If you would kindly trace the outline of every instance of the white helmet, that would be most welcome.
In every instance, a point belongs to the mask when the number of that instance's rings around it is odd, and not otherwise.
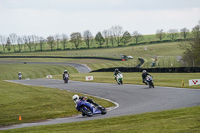
[[[71,98],[75,101],[73,102],[77,102],[79,100],[79,96],[76,94]]]
[[[142,72],[143,74],[146,73],[146,70],[143,70]]]

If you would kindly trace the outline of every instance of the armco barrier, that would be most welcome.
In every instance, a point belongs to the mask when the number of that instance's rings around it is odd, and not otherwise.
[[[144,68],[128,67],[119,67],[118,69],[122,72],[142,72],[143,70],[147,70],[147,72],[156,73],[193,73],[200,72],[200,67],[178,67],[162,68]],[[102,69],[91,71],[92,72],[115,72],[113,71],[117,68],[104,68],[106,69]]]

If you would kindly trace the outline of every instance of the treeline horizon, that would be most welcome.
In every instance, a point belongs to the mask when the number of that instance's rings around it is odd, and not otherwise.
[[[99,32],[94,36],[92,34],[89,30],[84,31],[82,35],[80,32],[75,32],[71,33],[70,37],[66,34],[57,34],[53,36],[51,35],[46,38],[34,35],[30,35],[18,36],[17,34],[13,33],[8,36],[4,35],[0,35],[0,53],[22,52],[45,51],[67,50],[76,49],[83,49],[111,47],[117,47],[134,45],[145,44],[149,44],[165,42],[173,42],[177,41],[188,40],[192,38],[197,34],[199,34],[200,28],[200,24],[198,24],[190,31],[189,29],[185,28],[180,29],[180,31],[176,29],[171,29],[167,32],[166,32],[162,29],[158,29],[155,34],[149,35],[143,35],[138,32],[139,31],[135,31],[131,34],[127,31],[123,30],[122,26],[112,26],[110,29]]]

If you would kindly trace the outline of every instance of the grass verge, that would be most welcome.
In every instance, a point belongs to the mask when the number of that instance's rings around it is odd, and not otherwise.
[[[61,117],[66,117],[74,115],[79,113],[75,110],[75,105],[72,99],[72,96],[76,93],[63,90],[55,89],[43,87],[39,87],[23,85],[4,81],[0,81],[0,126],[4,126],[14,124],[30,122],[34,122],[43,120],[56,118]],[[102,105],[103,106],[108,107],[113,106],[113,103],[100,99],[94,97],[88,96],[88,97],[93,99],[96,102]],[[23,121],[19,121],[19,116],[21,116]]]
[[[174,87],[181,88],[179,87],[188,88],[200,89],[200,85],[194,86],[189,86],[189,81],[187,80],[194,79],[199,79],[200,75],[200,73],[150,73],[153,77],[155,86],[161,86]],[[70,80],[85,81],[85,76],[93,76],[95,80],[91,81],[87,81],[89,82],[93,82],[110,83],[116,83],[116,81],[114,79],[113,73],[109,72],[96,72],[92,73],[73,73],[75,74],[71,75]],[[142,82],[142,80],[141,73],[135,72],[137,73],[123,73],[124,78],[123,79],[123,83],[126,84],[133,84],[144,85]],[[62,79],[61,78],[59,75],[55,75],[54,78],[58,79]],[[182,81],[184,82],[184,86],[182,86]]]
[[[189,133],[187,132],[195,133],[199,133],[200,131],[200,106],[196,106],[198,107],[192,107],[173,110],[149,113],[134,115],[123,116],[103,119],[97,120],[86,121],[80,122],[51,125],[44,126],[30,127],[18,129],[8,130],[2,131],[2,133],[50,133],[48,132],[55,133],[61,133],[65,132],[70,133],[74,133],[78,132],[85,133],[103,133],[101,132],[108,133],[106,132],[113,133],[159,133],[163,132],[170,133]]]
[[[78,73],[78,72],[74,67],[63,65],[56,65],[38,64],[0,64],[0,69],[1,71],[0,76],[0,80],[11,80],[18,79],[18,73],[21,72],[22,72],[23,77],[21,78],[24,79],[31,78],[29,79],[43,78],[47,76],[47,75],[51,75],[60,74],[61,78],[64,70],[66,69],[71,73]]]

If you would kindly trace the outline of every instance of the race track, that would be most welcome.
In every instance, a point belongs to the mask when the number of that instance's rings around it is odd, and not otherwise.
[[[30,62],[16,61],[0,61],[0,63],[4,63],[5,65],[5,63],[10,64],[42,64],[57,65],[64,65],[71,66],[75,68],[76,68],[79,73],[88,73],[92,70],[88,67],[87,66],[87,65],[75,63],[71,63],[57,62]]]
[[[96,115],[92,117],[83,117],[80,115],[72,117],[66,118],[61,118],[55,119],[34,123],[26,123],[22,124],[14,125],[7,127],[0,128],[0,130],[27,127],[33,126],[44,125],[63,123],[82,121],[112,117],[119,116],[149,112],[159,111],[187,107],[195,106],[200,105],[200,90],[196,89],[170,88],[172,87],[157,87],[150,89],[144,85],[130,85],[126,84],[122,85],[102,83],[91,83],[87,82],[71,81],[70,80],[68,84],[64,84],[62,80],[48,79],[37,79],[33,80],[14,80],[10,82],[15,82],[33,86],[43,86],[47,87],[54,88],[87,94],[101,97],[116,102],[117,108],[110,111],[105,115]]]

